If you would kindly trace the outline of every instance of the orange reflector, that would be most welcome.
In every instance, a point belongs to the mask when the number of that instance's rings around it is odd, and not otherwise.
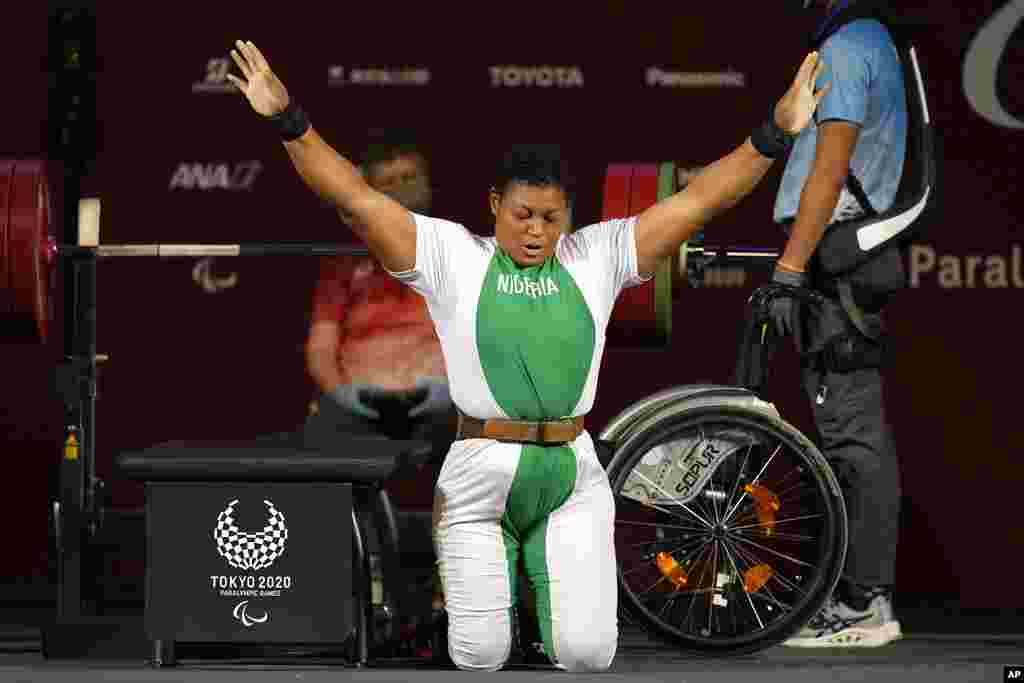
[[[670,553],[662,551],[656,554],[655,561],[657,566],[663,575],[676,586],[681,588],[687,585],[688,579],[684,569],[674,558]]]
[[[744,590],[749,593],[754,593],[761,589],[773,575],[773,571],[769,565],[765,564],[761,564],[748,568],[744,573]]]
[[[755,501],[755,507],[758,520],[762,526],[764,534],[767,536],[772,534],[776,518],[775,514],[780,508],[780,502],[778,496],[767,488],[759,484],[745,484],[744,489]]]

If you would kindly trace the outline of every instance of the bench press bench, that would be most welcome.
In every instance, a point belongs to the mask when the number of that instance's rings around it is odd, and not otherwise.
[[[397,559],[398,529],[382,482],[427,462],[432,452],[429,442],[347,437],[327,452],[281,442],[170,442],[118,455],[115,465],[119,477],[145,483],[146,553],[145,630],[153,645],[153,664],[159,667],[176,664],[176,643],[268,644],[300,647],[354,645],[352,658],[357,666],[367,664],[372,614],[368,536],[371,523],[367,510],[376,502],[376,524],[391,555],[385,562]]]

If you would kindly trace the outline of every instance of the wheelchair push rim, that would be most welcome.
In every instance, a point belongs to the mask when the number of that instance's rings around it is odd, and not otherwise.
[[[768,648],[795,633],[822,606],[838,580],[846,553],[846,518],[841,495],[822,455],[800,432],[780,419],[770,419],[753,411],[721,406],[690,411],[661,419],[623,444],[609,473],[616,504],[615,538],[621,603],[626,615],[660,638],[698,654],[738,654]]]

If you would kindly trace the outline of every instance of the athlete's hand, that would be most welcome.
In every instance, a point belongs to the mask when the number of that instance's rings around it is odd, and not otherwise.
[[[819,91],[814,91],[815,85],[825,66],[818,52],[811,52],[806,57],[789,89],[777,104],[774,111],[775,123],[783,130],[792,135],[797,134],[807,126],[821,100],[827,92],[831,84],[827,83]]]
[[[270,68],[265,58],[252,42],[237,40],[234,48],[230,53],[245,79],[244,81],[232,74],[227,74],[227,78],[245,95],[254,110],[261,115],[268,117],[279,113],[287,107],[290,100],[287,90]]]

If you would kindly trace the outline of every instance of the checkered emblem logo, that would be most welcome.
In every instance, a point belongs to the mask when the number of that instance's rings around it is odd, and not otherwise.
[[[267,523],[263,530],[253,533],[240,530],[235,523],[235,508],[239,502],[236,498],[230,502],[225,510],[219,514],[214,534],[218,552],[231,567],[241,570],[253,571],[269,567],[284,551],[288,533],[283,514],[268,500],[263,501],[267,507],[269,515]]]

